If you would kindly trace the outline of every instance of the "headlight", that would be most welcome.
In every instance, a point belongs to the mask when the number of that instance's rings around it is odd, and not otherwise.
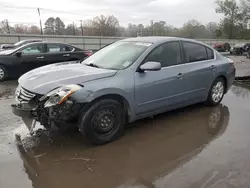
[[[54,90],[53,90],[42,97],[41,96],[40,101],[44,101],[48,96],[50,98],[45,102],[44,107],[50,107],[58,104],[62,104],[65,101],[74,93],[78,90],[82,88],[81,86],[77,85],[68,85],[66,86],[60,87]]]

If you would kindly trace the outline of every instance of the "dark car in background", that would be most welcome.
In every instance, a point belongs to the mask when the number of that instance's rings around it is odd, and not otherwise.
[[[0,46],[0,50],[13,49],[18,48],[29,43],[38,42],[42,42],[42,39],[29,39],[27,40],[23,40],[18,42],[14,44],[3,44]]]
[[[239,43],[237,44],[233,47],[231,48],[230,53],[231,54],[242,55],[249,50],[250,46],[250,43]]]
[[[226,43],[215,43],[217,44],[213,45],[213,48],[220,52],[223,52],[230,51],[231,47],[229,43],[225,42]]]
[[[16,78],[29,71],[36,68],[47,65],[60,62],[73,61],[84,59],[92,54],[86,52],[81,49],[67,44],[55,42],[37,42],[33,43],[27,44],[18,48],[6,50],[0,52],[0,82],[9,78]]]

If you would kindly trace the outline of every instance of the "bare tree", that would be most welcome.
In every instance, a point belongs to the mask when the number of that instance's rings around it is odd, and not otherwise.
[[[6,33],[11,33],[10,29],[11,31],[10,27],[11,28],[8,24],[8,20],[2,20],[0,23],[0,33],[6,34],[4,33],[8,34]]]
[[[24,34],[29,33],[29,27],[25,25],[21,24],[15,24],[14,27],[15,33],[20,34]]]
[[[38,26],[32,25],[31,25],[29,29],[29,33],[32,34],[40,34],[40,28]]]
[[[100,15],[102,16],[95,17],[93,20],[93,27],[96,29],[98,29],[101,36],[115,36],[117,31],[118,31],[119,26],[119,22],[117,18],[113,16],[108,16]]]
[[[57,18],[53,21],[55,22],[54,25],[55,29],[53,30],[55,30],[55,34],[60,35],[64,34],[65,30],[65,25],[62,20],[58,17],[55,17]]]
[[[224,29],[228,35],[228,36],[231,40],[233,37],[233,32],[234,28],[237,24],[243,20],[243,17],[244,15],[240,7],[237,3],[236,0],[217,0],[216,3],[218,7],[216,8],[216,12],[224,14],[225,18],[222,22],[223,26],[224,24]]]
[[[219,27],[218,23],[214,22],[209,22],[206,26],[207,30],[211,33],[211,38],[217,37],[216,36],[216,32],[219,28]]]

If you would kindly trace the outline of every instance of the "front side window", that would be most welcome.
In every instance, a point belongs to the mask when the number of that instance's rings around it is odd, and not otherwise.
[[[188,42],[183,42],[183,46],[186,58],[187,63],[195,62],[200,61],[207,60],[207,56],[206,47],[202,45],[194,43]]]
[[[93,65],[96,67],[108,69],[116,69],[114,70],[124,69],[128,67],[136,61],[137,59],[152,43],[144,42],[132,42],[120,41],[109,45],[98,51],[91,56],[86,59],[82,63],[86,65]]]
[[[35,54],[44,53],[43,46],[43,44],[34,44],[32,45],[31,45],[23,49],[22,52],[24,54]]]
[[[167,43],[155,48],[144,61],[145,63],[150,61],[159,62],[161,63],[162,67],[166,67],[176,65],[180,63],[181,63],[181,52],[179,42],[170,42],[168,43]]]

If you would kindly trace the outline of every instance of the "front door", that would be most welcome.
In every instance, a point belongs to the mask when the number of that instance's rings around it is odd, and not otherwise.
[[[19,69],[21,74],[23,74],[31,70],[39,67],[44,65],[45,63],[45,57],[44,44],[32,44],[25,47],[21,50],[22,54],[19,58],[18,56],[19,65]]]
[[[179,67],[182,62],[182,57],[180,48],[180,44],[177,40],[176,42],[169,42],[159,46],[154,49],[146,58],[143,63],[151,61],[160,62],[163,68],[159,71],[135,72],[135,90],[136,112],[138,116],[146,114],[156,113],[175,106],[183,100],[181,96],[182,89],[183,83],[182,75],[179,75]]]

